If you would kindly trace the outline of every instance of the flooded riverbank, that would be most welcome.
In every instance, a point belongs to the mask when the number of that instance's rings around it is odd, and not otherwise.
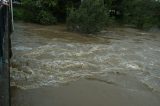
[[[85,35],[69,32],[66,29],[64,25],[54,26],[43,26],[31,24],[23,23],[15,23],[15,31],[12,37],[13,50],[14,54],[12,61],[11,74],[11,85],[24,90],[14,91],[13,100],[16,102],[20,100],[21,96],[28,98],[32,95],[29,94],[35,93],[33,100],[37,101],[36,98],[41,95],[45,97],[43,92],[44,88],[46,93],[48,89],[48,93],[52,92],[51,88],[55,89],[59,89],[56,87],[65,88],[59,91],[60,92],[64,90],[71,82],[75,82],[74,84],[78,86],[76,82],[81,79],[87,79],[86,81],[82,81],[85,86],[89,88],[86,92],[90,92],[91,86],[96,87],[100,91],[104,89],[111,91],[116,97],[118,95],[113,92],[117,92],[126,94],[125,96],[121,95],[123,100],[125,101],[127,96],[131,95],[132,100],[133,104],[137,101],[140,92],[146,92],[140,97],[142,101],[140,103],[145,105],[150,98],[155,98],[151,103],[156,104],[153,106],[158,106],[160,97],[158,96],[160,91],[160,38],[159,33],[155,33],[140,31],[135,29],[129,28],[111,28],[104,31],[96,35]],[[106,84],[102,88],[97,86],[101,86],[101,83]],[[26,102],[31,99],[27,99],[21,101]],[[25,106],[32,106],[33,101],[30,105],[22,105]],[[103,98],[107,98],[107,92],[106,94]],[[72,85],[69,91],[72,91]],[[22,106],[17,104],[14,106]],[[83,87],[81,83],[80,88]],[[36,106],[42,106],[40,105],[33,105]],[[36,96],[36,90],[38,94]],[[54,94],[54,96],[59,96],[55,94]],[[144,96],[150,96],[148,98]],[[139,104],[138,106],[144,106]],[[81,106],[80,104],[76,106]],[[98,94],[99,96],[102,94]],[[39,98],[40,100],[43,98]],[[101,104],[105,104],[106,102]],[[107,86],[114,86],[110,87]]]

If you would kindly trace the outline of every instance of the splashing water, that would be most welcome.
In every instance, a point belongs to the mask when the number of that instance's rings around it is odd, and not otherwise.
[[[25,89],[37,88],[42,86],[55,85],[66,83],[77,80],[81,78],[93,77],[98,76],[102,76],[107,78],[107,80],[117,84],[124,85],[123,79],[126,75],[137,79],[138,83],[144,84],[156,91],[160,91],[160,36],[155,33],[142,32],[134,29],[128,28],[122,28],[110,29],[104,33],[100,33],[97,35],[82,35],[65,31],[64,25],[58,26],[43,26],[30,24],[18,23],[15,28],[16,30],[12,36],[13,42],[12,41],[13,47],[14,56],[12,60],[11,75],[12,85]],[[124,77],[117,77],[122,75]]]

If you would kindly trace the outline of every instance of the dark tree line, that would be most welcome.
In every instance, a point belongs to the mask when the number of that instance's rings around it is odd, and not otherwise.
[[[14,15],[16,20],[21,20],[35,22],[42,24],[54,24],[58,21],[59,22],[65,22],[65,20],[67,16],[68,9],[74,7],[78,8],[81,2],[81,0],[21,0],[21,5],[15,6],[14,11]]]
[[[160,27],[160,1],[158,0],[83,0],[83,2],[80,1],[82,0],[21,0],[22,4],[23,5],[17,6],[15,7],[14,11],[15,15],[15,19],[39,23],[42,24],[54,24],[58,22],[67,22],[67,24],[71,26],[68,27],[73,29],[71,30],[78,30],[83,32],[82,30],[86,30],[84,32],[94,32],[98,31],[102,28],[104,28],[101,26],[117,24],[122,25],[127,24],[132,25],[138,28],[142,28],[146,29],[152,27]],[[85,24],[86,28],[85,29],[81,29],[81,23]],[[92,28],[91,26],[95,26],[96,28],[97,29]],[[91,27],[91,31],[89,30],[90,28]],[[101,13],[101,17],[99,16]]]

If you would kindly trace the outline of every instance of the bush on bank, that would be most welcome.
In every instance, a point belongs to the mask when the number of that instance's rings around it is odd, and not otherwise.
[[[125,23],[129,24],[133,24],[138,28],[143,29],[147,29],[154,26],[158,26],[158,17],[160,17],[160,15],[158,11],[160,11],[160,2],[153,0],[123,0],[122,6],[123,4],[123,8]]]
[[[38,24],[48,25],[55,24],[57,23],[57,19],[56,18],[52,12],[50,12],[50,8],[52,8],[57,4],[53,1],[55,0],[22,0],[22,4],[20,6],[14,7],[14,16],[15,20],[21,20],[29,22],[40,23]]]
[[[49,25],[56,24],[57,23],[57,19],[53,16],[52,15],[51,13],[47,11],[41,10],[36,17],[36,22],[44,25]]]
[[[105,27],[108,17],[107,11],[104,4],[104,0],[84,0],[79,8],[80,9],[73,9],[73,8],[71,9],[69,14],[67,18],[67,23],[68,29],[72,30],[73,31],[78,31],[84,33],[93,33],[97,32],[101,30]]]

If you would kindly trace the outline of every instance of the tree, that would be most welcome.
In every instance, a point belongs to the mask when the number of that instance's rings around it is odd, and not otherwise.
[[[70,12],[69,16],[67,18],[67,24],[69,29],[72,30],[81,32],[86,33],[94,33],[99,31],[103,29],[105,25],[108,18],[108,13],[106,9],[104,4],[104,0],[84,0],[81,4],[79,8],[80,9],[71,9]]]
[[[122,4],[124,8],[124,17],[126,21],[125,23],[129,24],[133,24],[136,25],[137,28],[149,28],[156,24],[157,24],[157,18],[159,17],[155,16],[155,12],[157,11],[156,8],[157,2],[154,0],[123,0],[123,4]]]

